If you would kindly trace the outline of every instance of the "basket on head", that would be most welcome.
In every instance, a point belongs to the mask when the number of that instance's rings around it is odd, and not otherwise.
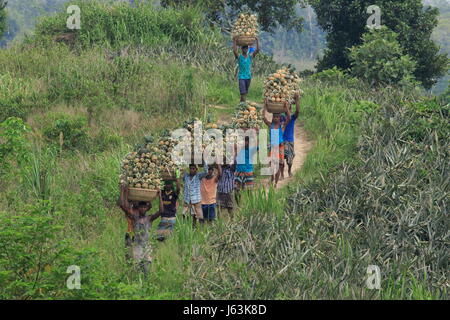
[[[236,37],[236,44],[239,46],[251,46],[255,43],[256,39],[254,36],[240,36]]]
[[[162,171],[160,175],[162,180],[167,181],[172,181],[177,179],[176,177],[176,173],[173,171],[167,172],[169,171]]]
[[[158,196],[158,192],[157,190],[153,190],[136,188],[129,188],[129,192],[128,199],[132,201],[141,201],[150,202],[157,198]]]
[[[281,113],[285,112],[284,102],[267,102],[267,111],[271,113]]]

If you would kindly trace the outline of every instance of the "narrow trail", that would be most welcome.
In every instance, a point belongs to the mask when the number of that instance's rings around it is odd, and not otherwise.
[[[295,140],[294,144],[295,152],[295,156],[292,168],[292,177],[289,177],[287,173],[287,165],[285,165],[285,178],[279,181],[277,185],[277,189],[281,189],[289,184],[294,181],[295,174],[301,169],[305,161],[308,154],[314,145],[314,141],[310,137],[304,127],[301,121],[301,115],[300,119],[296,121],[295,132]],[[229,123],[231,120],[231,114],[221,114],[217,122],[219,125]],[[266,187],[269,187],[270,183],[270,178],[262,179],[261,183]],[[222,106],[211,106],[213,108],[221,110],[226,110],[230,108]],[[269,119],[270,121],[270,114]]]
[[[286,162],[284,171],[285,177],[284,179],[280,179],[277,185],[276,189],[280,189],[286,186],[290,183],[294,181],[296,172],[300,170],[302,167],[310,150],[311,150],[315,142],[310,138],[301,121],[301,114],[295,125],[295,136],[294,143],[295,157],[293,162],[292,171],[292,177],[289,177],[287,171],[287,166]],[[262,183],[266,188],[270,187],[270,183],[271,177],[263,180]],[[271,117],[269,113],[268,121],[271,121]]]
[[[312,148],[314,143],[309,137],[307,132],[301,124],[297,120],[295,130],[295,143],[294,141],[295,154],[296,154],[293,162],[292,171],[292,177],[288,177],[287,172],[287,164],[285,170],[285,179],[279,181],[277,188],[278,189],[283,187],[294,181],[295,173],[300,170],[304,163],[306,159],[307,155]]]

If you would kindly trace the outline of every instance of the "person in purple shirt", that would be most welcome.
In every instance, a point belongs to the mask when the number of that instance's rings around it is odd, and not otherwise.
[[[294,142],[295,136],[295,123],[298,118],[300,109],[300,96],[297,92],[294,97],[294,99],[296,106],[296,112],[292,115],[291,120],[286,126],[283,135],[285,154],[286,163],[287,163],[289,177],[292,177],[292,169],[293,161],[295,157],[295,146]],[[284,179],[284,169],[281,173],[281,179]],[[293,111],[291,104],[291,112]]]

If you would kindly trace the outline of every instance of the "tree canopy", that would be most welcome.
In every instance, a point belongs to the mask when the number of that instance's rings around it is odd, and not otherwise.
[[[322,70],[336,66],[343,69],[349,69],[351,65],[348,48],[362,43],[362,36],[367,30],[366,23],[369,16],[366,9],[371,5],[378,5],[381,10],[381,24],[387,27],[398,34],[398,40],[403,49],[405,54],[410,55],[417,65],[414,75],[426,88],[430,88],[437,80],[445,74],[448,68],[448,59],[446,53],[439,53],[439,48],[431,38],[432,32],[437,25],[439,12],[438,8],[424,7],[421,0],[407,0],[403,1],[387,0],[313,0],[309,1],[317,13],[319,25],[328,33],[327,37],[328,47],[323,58],[318,65],[318,69]]]
[[[353,75],[370,83],[375,86],[386,85],[396,85],[405,86],[415,83],[412,75],[415,69],[415,62],[411,59],[409,55],[404,55],[401,47],[397,40],[398,35],[387,28],[384,27],[378,30],[371,30],[363,35],[363,43],[359,46],[355,46],[350,49],[350,58],[352,66],[351,71]]]
[[[296,30],[301,31],[303,18],[296,16],[296,5],[300,2],[297,0],[225,0],[221,1],[213,0],[161,0],[162,6],[196,5],[200,6],[206,10],[209,19],[224,26],[225,26],[235,19],[239,11],[247,9],[258,14],[259,22],[263,31],[273,32],[278,25],[290,30]]]
[[[7,4],[8,3],[3,0],[0,0],[0,38],[2,37],[6,29],[6,13],[5,8]]]

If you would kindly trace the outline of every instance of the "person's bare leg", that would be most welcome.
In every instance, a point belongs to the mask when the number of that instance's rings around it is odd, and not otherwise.
[[[233,219],[233,209],[232,208],[228,208],[228,213],[230,221],[231,220]]]
[[[293,164],[291,163],[289,164],[288,165],[288,171],[289,177],[292,177],[292,168]]]
[[[246,94],[242,94],[244,95],[241,95],[241,97],[240,101],[242,102],[246,102]]]
[[[131,252],[132,243],[132,239],[130,233],[127,232],[125,235],[125,258],[127,262],[130,262],[132,260],[132,256],[130,250]]]
[[[280,176],[282,168],[282,166],[280,166],[280,168],[276,174],[275,177],[275,181],[274,186],[276,187],[279,181]]]

